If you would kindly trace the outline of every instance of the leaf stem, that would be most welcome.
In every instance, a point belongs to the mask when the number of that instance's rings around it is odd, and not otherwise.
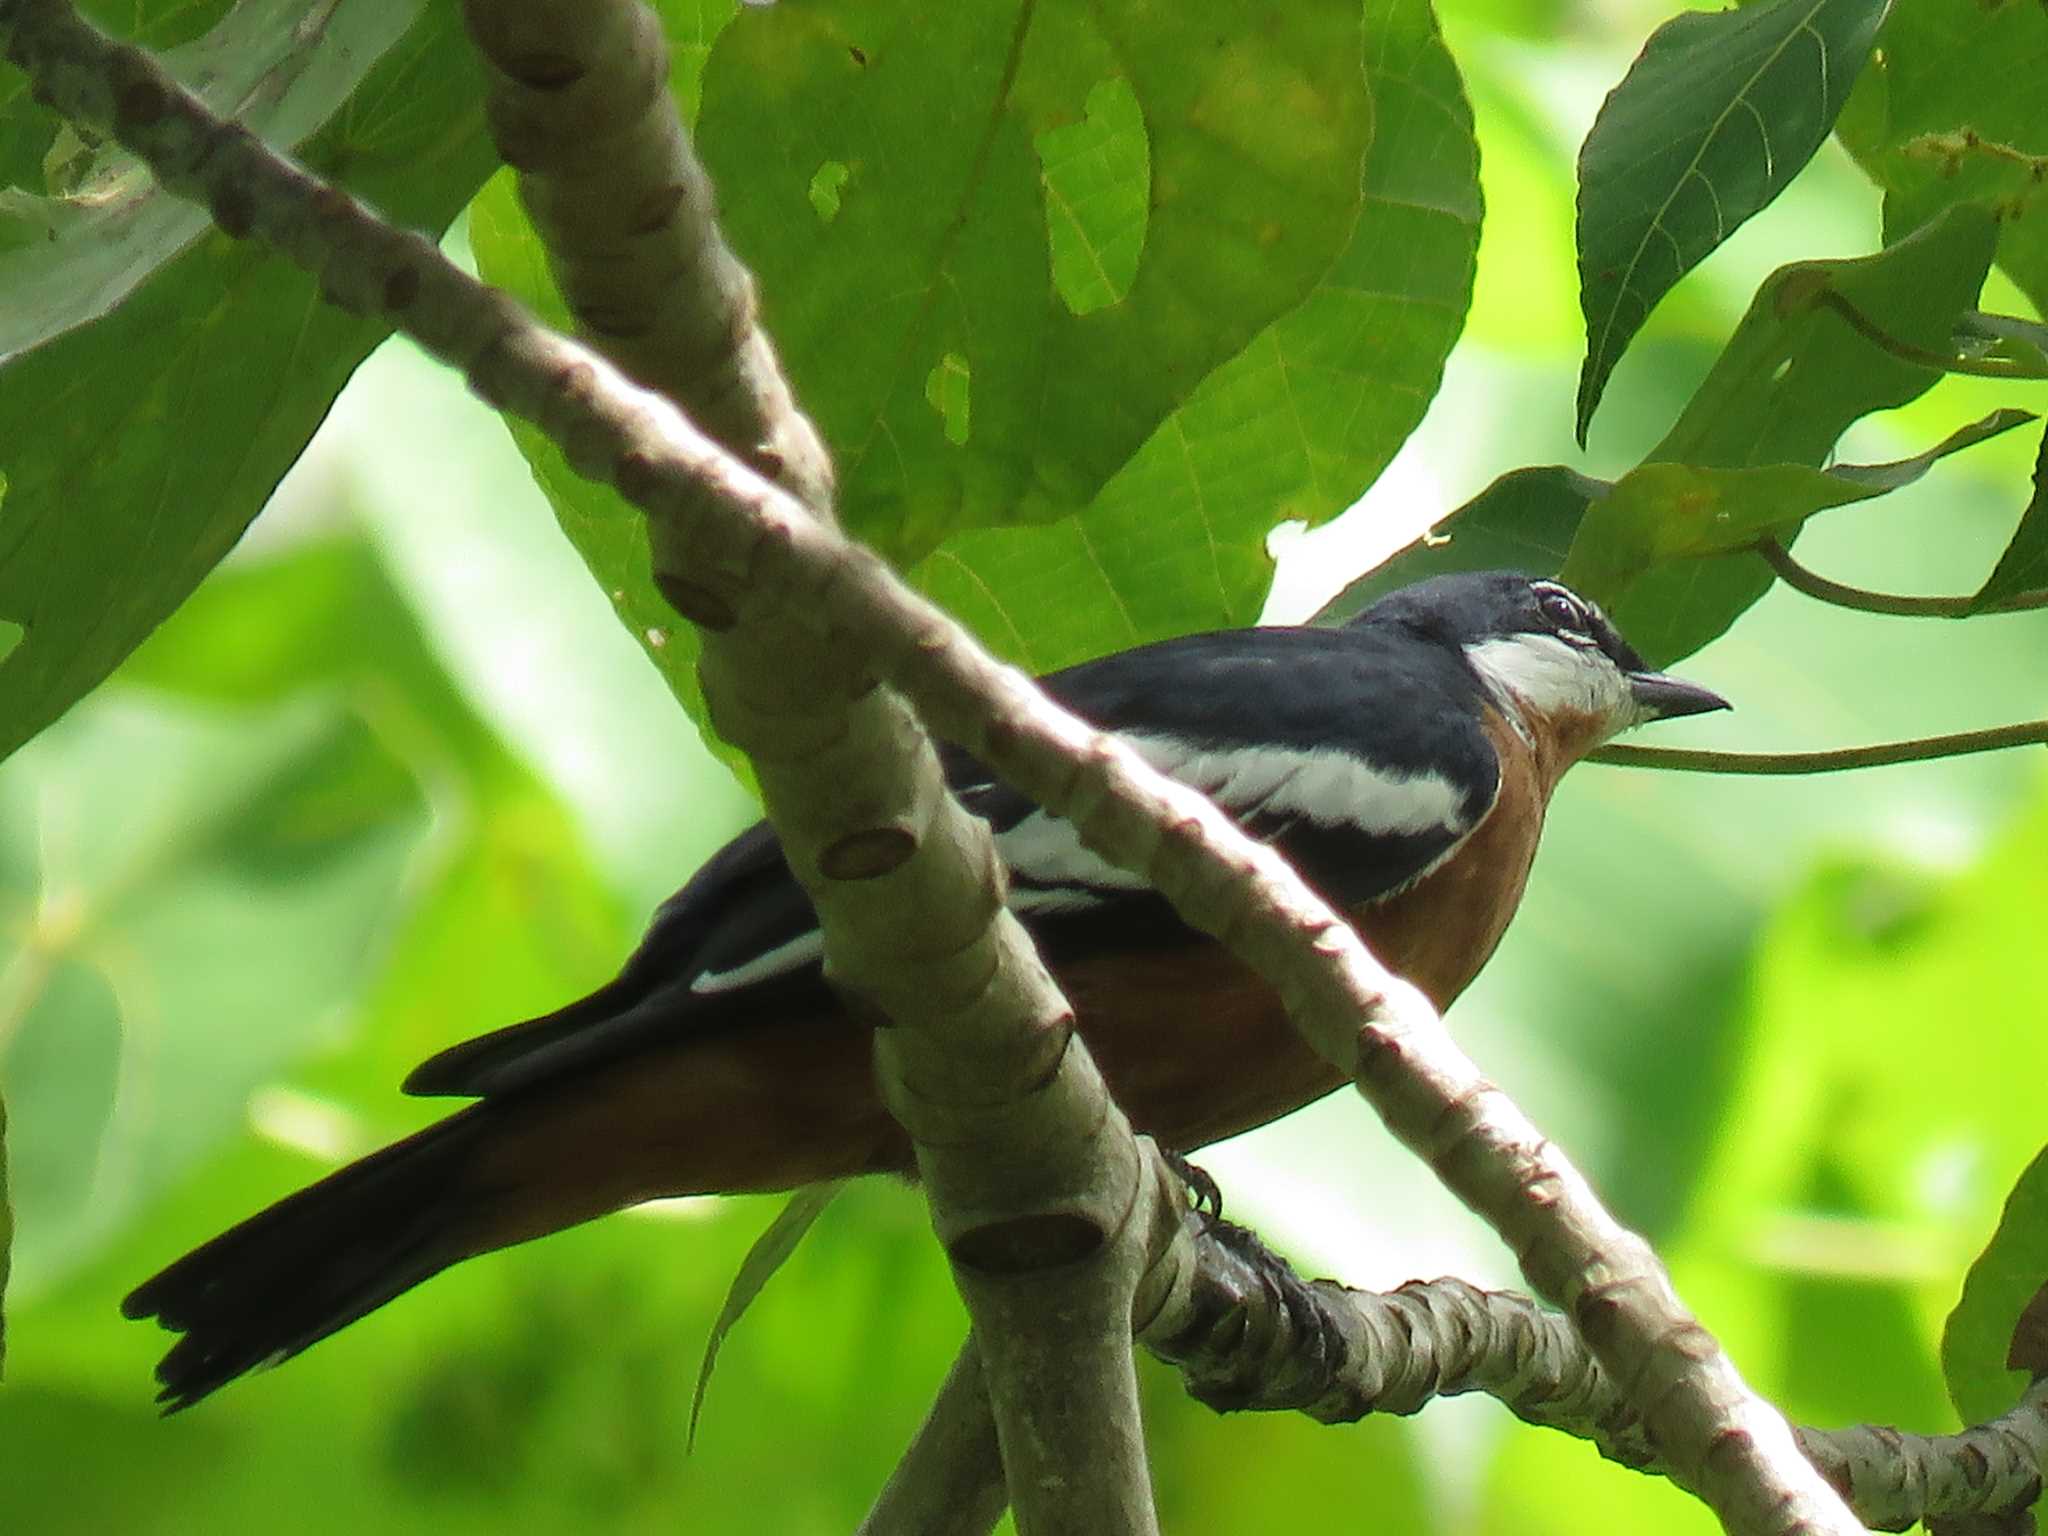
[[[1592,754],[1589,760],[1615,766],[1707,773],[1782,776],[1805,775],[1932,760],[2031,745],[2048,745],[2048,718],[1993,728],[1849,748],[1783,753],[1757,753],[1632,746],[1608,746]]]
[[[1824,577],[1799,563],[1778,539],[1765,536],[1752,547],[1787,585],[1809,597],[1848,609],[1894,616],[1956,618],[2048,608],[2048,589],[2018,593],[1979,609],[1971,596],[1913,596],[1884,593],[1842,584]]]
[[[1904,361],[1952,373],[2007,379],[2037,380],[2046,376],[2042,368],[2019,359],[1975,358],[1929,349],[1889,333],[1858,309],[1853,302],[1832,288],[1821,288],[1814,299],[1840,315],[1859,335]]]

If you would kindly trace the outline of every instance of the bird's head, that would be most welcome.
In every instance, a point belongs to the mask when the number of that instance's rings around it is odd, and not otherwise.
[[[1595,605],[1554,580],[1501,571],[1452,574],[1432,579],[1393,593],[1352,621],[1395,622],[1433,641],[1455,647],[1494,701],[1525,731],[1539,725],[1568,761],[1636,725],[1732,707],[1711,690],[1650,668]]]

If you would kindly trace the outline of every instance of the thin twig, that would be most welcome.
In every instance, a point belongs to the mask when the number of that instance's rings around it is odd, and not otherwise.
[[[1972,358],[1953,352],[1937,352],[1891,334],[1866,315],[1850,300],[1832,287],[1822,287],[1816,296],[1817,301],[1836,313],[1857,333],[1883,350],[1907,362],[1951,373],[2015,380],[2038,380],[2044,376],[2042,368],[2016,359]]]
[[[1753,547],[1784,583],[1805,595],[1843,608],[1892,616],[1954,618],[2027,611],[2048,607],[2048,590],[2022,592],[1979,609],[1971,596],[1915,596],[1883,593],[1842,584],[1822,576],[1802,564],[1776,538],[1759,539]]]
[[[952,1366],[916,1435],[855,1536],[984,1536],[995,1527],[1006,1505],[1004,1470],[978,1350],[971,1334]]]
[[[1896,765],[2048,743],[2048,720],[2037,720],[2007,726],[1850,748],[1780,753],[1756,753],[1694,749],[1609,745],[1592,754],[1587,760],[1614,766],[1703,773],[1793,776]]]

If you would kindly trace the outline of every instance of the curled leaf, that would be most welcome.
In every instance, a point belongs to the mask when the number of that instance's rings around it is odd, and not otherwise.
[[[773,1276],[792,1255],[814,1223],[844,1186],[844,1180],[809,1185],[795,1192],[742,1260],[708,1337],[694,1390],[685,1446],[693,1448],[710,1379],[724,1341]]]

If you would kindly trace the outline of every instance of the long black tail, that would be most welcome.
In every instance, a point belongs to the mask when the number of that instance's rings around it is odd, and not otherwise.
[[[290,1357],[466,1256],[462,1243],[464,1178],[481,1123],[478,1108],[462,1112],[356,1162],[250,1218],[180,1259],[130,1293],[121,1308],[129,1319],[158,1318],[165,1327],[184,1334],[158,1365],[159,1401],[168,1413],[186,1408],[247,1371]]]

